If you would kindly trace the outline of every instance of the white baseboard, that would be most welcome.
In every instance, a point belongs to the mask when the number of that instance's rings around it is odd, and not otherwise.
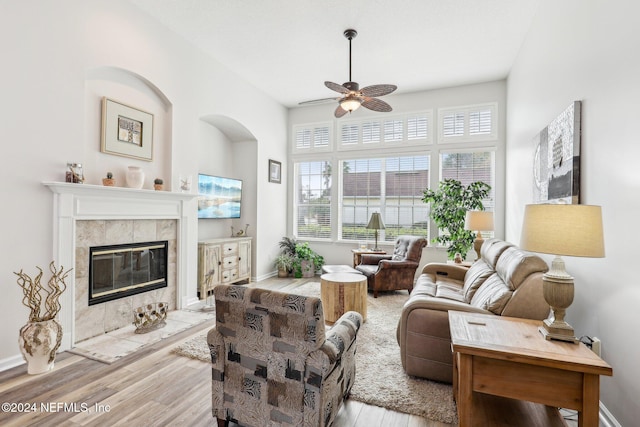
[[[268,273],[260,276],[256,276],[255,278],[252,278],[252,281],[257,282],[257,281],[261,281],[275,276],[277,275],[277,271],[275,270],[273,271]]]
[[[16,356],[11,356],[11,357],[0,360],[0,372],[3,371],[7,370],[20,365],[26,363],[22,355],[14,355]]]
[[[599,407],[599,421],[601,427],[623,427],[608,410],[600,400]]]

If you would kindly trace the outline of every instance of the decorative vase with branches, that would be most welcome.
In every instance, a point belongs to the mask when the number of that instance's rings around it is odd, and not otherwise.
[[[62,327],[55,319],[61,308],[59,299],[67,287],[65,280],[71,270],[64,271],[64,267],[56,268],[54,262],[50,262],[49,268],[51,275],[46,287],[42,285],[43,270],[38,266],[39,273],[33,278],[22,271],[15,273],[18,277],[17,282],[23,291],[23,298],[22,303],[30,310],[28,323],[21,328],[19,340],[20,349],[28,365],[28,374],[36,374],[46,372],[53,368],[56,353],[61,344],[62,336]]]
[[[437,190],[425,189],[422,201],[431,205],[429,217],[436,223],[440,231],[439,235],[433,241],[447,246],[448,258],[453,259],[456,253],[460,253],[464,258],[473,245],[475,237],[473,231],[463,229],[467,210],[485,210],[482,202],[489,194],[491,186],[481,181],[473,182],[466,186],[456,179],[446,179],[440,182]]]

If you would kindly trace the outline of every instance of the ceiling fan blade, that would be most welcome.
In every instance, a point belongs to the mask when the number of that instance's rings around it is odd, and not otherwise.
[[[324,85],[330,89],[340,93],[347,94],[351,91],[342,85],[328,81],[324,81]]]
[[[336,118],[339,118],[343,116],[347,113],[347,110],[345,110],[339,105],[336,109],[334,114]]]
[[[333,102],[342,98],[340,97],[333,97],[331,98],[324,98],[311,100],[299,102],[298,105],[308,105],[325,103],[329,102]]]
[[[397,85],[383,84],[374,85],[368,86],[360,90],[360,93],[364,96],[370,97],[374,97],[383,96],[391,93],[397,89]]]
[[[376,98],[365,97],[361,105],[366,108],[374,111],[383,112],[388,112],[392,111],[392,107],[386,102]]]

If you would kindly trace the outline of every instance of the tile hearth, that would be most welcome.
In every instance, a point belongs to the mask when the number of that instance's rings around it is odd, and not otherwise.
[[[202,311],[195,309],[176,310],[168,312],[165,327],[143,334],[136,334],[134,325],[132,324],[105,334],[79,342],[69,352],[94,360],[110,364],[148,345],[159,341],[215,317],[215,313]]]

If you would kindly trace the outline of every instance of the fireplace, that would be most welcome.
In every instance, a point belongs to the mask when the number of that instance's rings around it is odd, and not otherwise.
[[[150,242],[90,247],[89,256],[89,281],[88,304],[93,305],[161,288],[167,287],[167,265],[168,241]]]
[[[97,185],[51,182],[42,183],[53,192],[53,256],[57,264],[67,267],[74,266],[74,273],[67,278],[68,290],[61,295],[60,302],[62,307],[58,317],[64,331],[60,351],[71,349],[75,343],[130,325],[134,308],[158,301],[168,302],[172,309],[181,309],[198,301],[197,294],[196,262],[197,256],[197,207],[195,203],[196,194],[165,191],[142,190],[120,187],[109,187]],[[136,242],[154,242],[168,240],[167,286],[100,304],[88,305],[89,272],[89,252],[91,247]]]

